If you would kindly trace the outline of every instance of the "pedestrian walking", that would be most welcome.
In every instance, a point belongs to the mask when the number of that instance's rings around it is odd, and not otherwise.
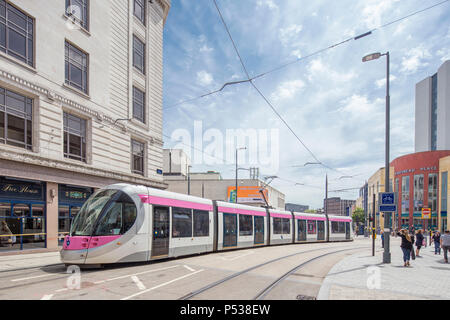
[[[416,247],[416,256],[419,257],[420,250],[423,244],[424,237],[420,228],[417,232],[416,237],[416,243],[415,241]]]
[[[410,260],[411,252],[413,249],[413,241],[408,233],[409,232],[405,229],[401,229],[398,235],[402,238],[401,247],[403,253],[404,267],[406,267],[410,266]]]
[[[414,260],[415,260],[416,257],[414,249],[415,237],[414,232],[410,233],[410,235],[412,248],[411,251],[410,255],[411,253],[411,259]]]
[[[384,248],[384,235],[385,234],[381,233],[381,240],[382,248]]]
[[[445,263],[448,263],[448,257],[447,253],[450,249],[450,231],[448,230],[444,231],[446,232],[441,236],[440,242],[441,240],[441,246],[444,252],[444,259]]]
[[[440,249],[441,244],[440,243],[440,239],[441,237],[439,232],[437,231],[435,231],[432,237],[433,243],[434,241],[435,251],[435,255],[439,253],[439,255],[441,254]]]

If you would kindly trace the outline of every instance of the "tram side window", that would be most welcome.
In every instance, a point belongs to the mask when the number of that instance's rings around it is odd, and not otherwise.
[[[290,234],[290,219],[284,218],[282,218],[282,233],[285,234]]]
[[[240,214],[239,217],[239,236],[251,236],[253,233],[253,220],[251,215],[244,215]]]
[[[316,221],[312,220],[308,220],[308,234],[316,234]]]
[[[332,228],[332,232],[335,233],[345,233],[345,222],[341,222],[333,221],[331,222]]]
[[[98,236],[102,236],[119,235],[126,233],[133,225],[136,219],[137,215],[137,210],[135,205],[133,201],[126,194],[122,193],[117,200],[110,204],[107,210],[100,219],[94,235]]]
[[[194,236],[194,237],[209,236],[209,212],[207,211],[197,210],[193,210]]]
[[[273,233],[276,234],[282,234],[282,225],[281,218],[273,218]]]
[[[175,238],[192,237],[192,209],[173,207],[172,210],[172,237]]]

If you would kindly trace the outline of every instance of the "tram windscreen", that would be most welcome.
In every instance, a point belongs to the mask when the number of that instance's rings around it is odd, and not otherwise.
[[[98,218],[104,207],[119,190],[107,189],[105,190],[100,190],[95,193],[86,201],[77,215],[74,220],[71,227],[70,234],[72,236],[91,236],[93,229]]]

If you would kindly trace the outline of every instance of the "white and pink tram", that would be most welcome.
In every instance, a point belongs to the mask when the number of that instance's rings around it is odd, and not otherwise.
[[[353,233],[351,229],[351,217],[331,216],[327,219],[325,215],[282,211],[211,200],[140,186],[125,184],[115,184],[96,191],[85,203],[72,223],[70,233],[65,237],[60,259],[66,264],[89,265],[145,261],[241,248],[308,242],[343,241],[351,241]]]

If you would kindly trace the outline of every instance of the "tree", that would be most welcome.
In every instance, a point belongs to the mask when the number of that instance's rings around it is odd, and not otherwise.
[[[362,224],[364,224],[365,220],[365,213],[363,209],[361,208],[356,208],[352,216],[353,222],[357,225],[361,223]]]

